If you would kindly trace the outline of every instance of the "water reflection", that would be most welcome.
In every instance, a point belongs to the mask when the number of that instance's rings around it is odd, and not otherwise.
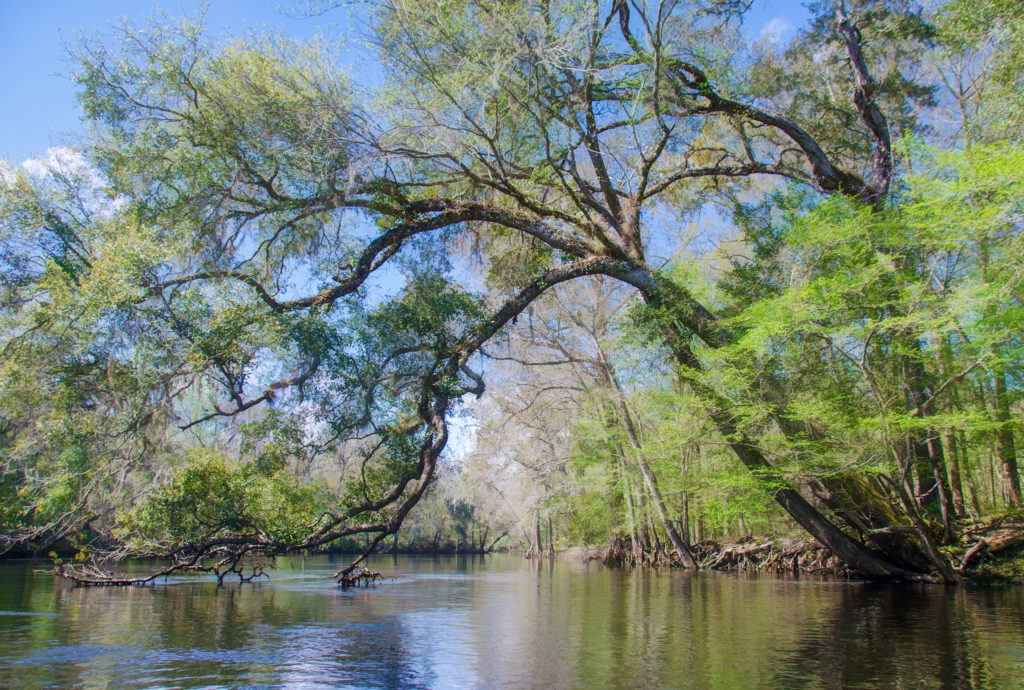
[[[981,590],[878,586],[832,581],[772,579],[704,573],[608,570],[595,565],[536,562],[500,555],[487,557],[387,558],[374,565],[392,578],[371,589],[340,591],[327,577],[336,567],[328,558],[284,561],[268,583],[220,587],[204,578],[180,577],[160,586],[141,589],[76,589],[59,584],[24,563],[0,563],[0,687],[189,687],[239,685],[302,687],[744,687],[921,687],[988,688],[1024,685],[1024,589]]]

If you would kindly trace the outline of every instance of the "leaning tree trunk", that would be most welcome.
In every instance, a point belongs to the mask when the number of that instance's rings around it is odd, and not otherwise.
[[[683,371],[693,371],[694,375],[683,374],[693,390],[709,404],[710,416],[716,427],[740,461],[758,477],[776,487],[772,494],[777,503],[804,529],[857,572],[872,577],[914,579],[918,575],[893,562],[884,555],[874,551],[852,539],[811,505],[776,472],[753,441],[738,429],[735,421],[729,412],[730,402],[696,376],[703,370],[687,341],[687,337],[673,321],[665,321],[666,343]],[[658,293],[643,292],[643,297],[650,305],[659,306],[662,298]]]

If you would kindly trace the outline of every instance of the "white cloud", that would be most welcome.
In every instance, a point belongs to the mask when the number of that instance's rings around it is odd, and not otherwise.
[[[761,40],[775,43],[779,43],[791,32],[796,28],[793,25],[780,17],[776,16],[769,20],[761,30],[759,36]]]
[[[43,157],[29,159],[22,162],[21,166],[31,177],[44,178],[54,173],[70,178],[78,178],[87,183],[90,188],[95,189],[103,186],[103,182],[97,170],[91,167],[79,151],[68,147],[53,147],[48,149]]]
[[[43,156],[25,160],[17,167],[28,176],[44,184],[52,183],[58,180],[75,187],[82,203],[92,212],[98,213],[102,217],[111,217],[114,212],[125,204],[127,200],[122,197],[111,199],[107,192],[107,185],[100,171],[89,162],[78,150],[67,147],[53,147],[48,149]],[[16,168],[5,163],[0,169],[0,180],[9,185],[13,180]]]
[[[4,160],[0,160],[0,184],[7,186],[14,186],[17,176],[17,169],[15,166]]]

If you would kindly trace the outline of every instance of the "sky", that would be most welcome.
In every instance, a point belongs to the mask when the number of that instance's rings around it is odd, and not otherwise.
[[[157,5],[145,0],[0,0],[0,158],[16,163],[44,155],[48,148],[70,143],[84,132],[71,75],[75,66],[67,60],[65,45],[76,43],[80,37],[110,34],[110,25],[125,19],[144,25],[158,7],[170,16],[195,15],[201,5],[207,4],[207,27],[218,34],[246,35],[269,28],[287,35],[306,38],[322,33],[351,32],[353,24],[346,10],[335,10],[319,17],[301,17],[301,3],[294,0],[172,0]],[[775,36],[783,40],[805,21],[808,14],[798,0],[756,0],[744,24],[744,31],[754,39]],[[365,71],[367,67],[355,53],[348,58],[350,71]]]

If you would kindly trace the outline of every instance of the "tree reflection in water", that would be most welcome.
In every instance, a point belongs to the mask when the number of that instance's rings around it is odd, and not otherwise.
[[[935,587],[895,587],[820,580],[790,580],[672,571],[630,571],[497,555],[488,557],[397,558],[374,565],[392,577],[376,587],[342,590],[327,577],[335,566],[327,558],[282,560],[268,583],[220,587],[205,578],[182,577],[155,587],[127,589],[74,589],[32,574],[30,563],[0,563],[0,687],[141,685],[189,687],[219,685],[398,687],[825,687],[1002,687],[1024,684],[1024,589],[980,590]]]

